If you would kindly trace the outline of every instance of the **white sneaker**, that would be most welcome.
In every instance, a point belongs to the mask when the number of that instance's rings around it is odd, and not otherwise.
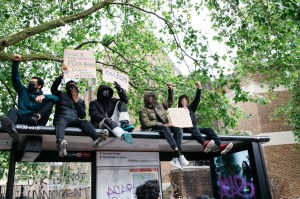
[[[94,148],[98,148],[101,147],[101,146],[106,139],[107,139],[109,135],[109,131],[106,129],[105,129],[101,131],[99,136],[98,139],[97,139],[93,142],[93,146]]]
[[[180,155],[179,158],[178,157],[180,163],[182,167],[186,166],[189,164],[189,160],[188,162],[185,157],[183,156],[185,155]]]
[[[62,140],[62,141],[59,145],[59,155],[60,157],[64,157],[67,156],[67,144],[66,140]]]
[[[180,163],[179,159],[174,157],[171,161],[171,164],[176,167],[180,169],[182,169],[182,167]]]

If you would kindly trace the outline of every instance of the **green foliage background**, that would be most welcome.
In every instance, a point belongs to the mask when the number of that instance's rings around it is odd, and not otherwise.
[[[59,75],[64,49],[77,49],[94,50],[97,61],[101,66],[97,67],[98,77],[97,85],[102,84],[101,78],[102,66],[107,66],[129,74],[131,88],[129,92],[130,101],[129,106],[133,117],[137,118],[138,111],[143,105],[142,97],[144,90],[156,90],[161,100],[167,95],[166,84],[170,82],[176,84],[175,93],[175,99],[182,94],[186,94],[193,98],[195,91],[194,81],[201,81],[204,86],[203,96],[197,113],[200,117],[199,126],[206,127],[212,126],[217,121],[221,121],[218,131],[223,132],[234,128],[239,118],[245,115],[230,102],[226,95],[225,89],[229,88],[234,91],[233,102],[266,102],[261,99],[253,99],[240,86],[241,78],[258,73],[263,76],[262,83],[267,83],[270,93],[280,85],[285,86],[291,94],[291,99],[287,105],[280,110],[287,118],[289,123],[293,128],[297,142],[300,138],[299,55],[299,27],[300,18],[299,1],[273,0],[269,1],[247,0],[241,1],[237,0],[219,1],[215,0],[187,1],[182,0],[164,1],[151,0],[121,1],[105,0],[102,8],[79,20],[72,22],[67,22],[66,18],[74,14],[84,12],[87,8],[100,4],[99,0],[88,1],[82,0],[61,0],[57,1],[43,0],[17,1],[2,0],[0,4],[0,88],[0,108],[1,114],[6,114],[10,108],[16,105],[16,95],[11,82],[11,58],[14,53],[18,53],[25,57],[26,62],[21,63],[20,70],[22,80],[25,84],[32,75],[40,76],[46,80],[46,85],[50,86],[55,77]],[[208,11],[215,33],[213,40],[225,43],[228,49],[228,55],[211,54],[208,44],[209,36],[201,28],[201,24],[193,26],[192,20],[195,16]],[[165,61],[165,55],[172,53],[177,57],[176,63],[182,64],[187,63],[187,59],[192,60],[191,72],[189,76],[175,76],[172,63]],[[57,20],[64,26],[42,30],[46,23]],[[17,42],[8,43],[17,39],[20,31],[27,31],[24,37]],[[80,90],[89,90],[87,82],[83,80],[80,84]],[[33,27],[37,27],[38,32],[34,35],[30,35]],[[226,68],[220,64],[223,59],[229,63]]]

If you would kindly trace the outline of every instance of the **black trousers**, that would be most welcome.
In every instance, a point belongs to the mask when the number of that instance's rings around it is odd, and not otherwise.
[[[83,132],[89,136],[94,140],[95,140],[100,137],[99,136],[99,135],[94,128],[91,123],[87,120],[79,120],[81,119],[72,120],[65,118],[61,118],[56,122],[54,123],[56,130],[56,137],[58,145],[62,140],[63,140],[65,135],[65,131],[67,127],[76,127],[80,128]]]
[[[119,126],[110,118],[106,118],[102,120],[99,125],[99,128],[102,129],[104,128],[109,130],[110,131],[111,131],[115,128]]]
[[[214,140],[216,145],[218,146],[222,143],[221,142],[218,136],[214,131],[213,129],[209,128],[199,128],[196,126],[189,128],[184,128],[183,131],[189,133],[190,133],[194,136],[198,143],[203,144],[205,141],[201,134],[205,134],[209,140]]]
[[[168,143],[171,147],[173,149],[175,149],[177,147],[180,152],[182,151],[182,145],[183,135],[183,131],[181,128],[175,127],[158,126],[153,128],[152,127],[152,131],[157,131],[165,137]],[[173,136],[172,134],[173,132]]]
[[[44,127],[47,123],[53,108],[54,102],[50,100],[49,100],[45,102],[44,102],[41,107],[36,113],[39,114],[41,115],[41,119],[38,121],[38,125],[44,125]],[[11,119],[14,124],[14,125],[19,124],[28,124],[28,122],[29,118],[33,116],[35,113],[25,114],[23,114],[19,113],[18,109],[14,108],[13,108],[11,109],[10,109],[7,116]]]

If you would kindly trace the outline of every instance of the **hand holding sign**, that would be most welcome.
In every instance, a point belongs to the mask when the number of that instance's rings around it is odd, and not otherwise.
[[[68,68],[68,72],[64,74],[65,79],[66,78],[96,78],[96,62],[93,51],[79,50],[65,50],[64,53],[64,64],[69,67]]]
[[[108,68],[104,68],[103,71],[103,80],[107,82],[111,82],[112,83],[117,82],[117,83],[120,87],[121,88],[126,90],[127,92],[129,88],[129,78],[127,74],[121,73],[118,71]],[[116,87],[117,90],[120,89]],[[116,86],[116,84],[114,85]]]

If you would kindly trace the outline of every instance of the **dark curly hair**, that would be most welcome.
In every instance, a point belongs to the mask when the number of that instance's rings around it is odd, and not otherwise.
[[[136,192],[137,199],[158,199],[160,193],[160,189],[158,180],[148,180],[143,184],[137,187]]]

